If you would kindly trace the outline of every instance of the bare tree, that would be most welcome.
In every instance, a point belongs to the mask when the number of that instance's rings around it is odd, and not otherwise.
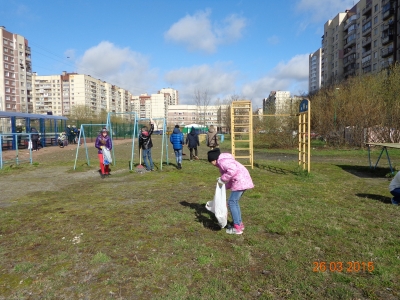
[[[207,109],[209,105],[211,100],[208,90],[203,91],[197,90],[195,90],[194,93],[195,99],[195,103],[199,110],[199,116],[200,124],[206,126],[206,121]]]

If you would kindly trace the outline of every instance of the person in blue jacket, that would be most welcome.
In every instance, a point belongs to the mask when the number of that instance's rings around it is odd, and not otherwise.
[[[177,167],[178,169],[182,169],[182,153],[184,142],[184,137],[182,132],[180,131],[179,126],[180,125],[175,125],[173,132],[170,137],[170,142],[172,143],[174,151],[176,158]]]

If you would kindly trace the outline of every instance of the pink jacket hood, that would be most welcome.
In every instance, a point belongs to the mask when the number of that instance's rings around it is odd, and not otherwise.
[[[232,155],[228,153],[221,153],[218,158],[217,162],[217,166],[220,170],[221,178],[226,184],[226,188],[234,191],[238,191],[250,189],[254,187],[251,177],[248,170],[240,163],[234,159]]]

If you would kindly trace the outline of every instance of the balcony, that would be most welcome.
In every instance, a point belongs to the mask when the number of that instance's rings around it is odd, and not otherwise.
[[[394,35],[392,34],[388,34],[383,36],[382,35],[381,41],[382,45],[384,45],[388,44],[388,43],[393,41],[393,39]]]
[[[352,47],[348,49],[345,49],[344,52],[344,57],[345,57],[351,54],[355,53],[356,47]]]
[[[385,69],[391,66],[393,62],[393,61],[386,60],[388,61],[383,61],[381,64],[381,69]]]
[[[362,54],[362,56],[363,58],[369,55],[371,55],[371,50],[366,50],[368,51],[364,51]]]
[[[370,34],[371,32],[371,26],[366,27],[364,28],[363,26],[362,35],[364,37]]]
[[[371,43],[372,39],[371,36],[369,36],[365,38],[362,40],[362,45],[363,47]]]
[[[353,45],[355,45],[356,41],[356,39],[354,39],[352,40],[347,42],[344,46],[344,48],[347,48]]]
[[[362,67],[363,69],[369,66],[371,66],[371,59],[367,60],[366,61],[362,63]]]
[[[394,50],[393,46],[391,46],[384,49],[381,49],[381,57],[384,58],[388,57],[389,56],[393,55]]]
[[[372,8],[372,0],[370,3],[369,2],[363,10],[362,8],[362,14],[363,16],[371,12]]]
[[[356,61],[356,57],[354,56],[349,56],[348,58],[343,60],[344,66],[345,67],[352,63]]]
[[[357,15],[354,15],[352,16],[347,20],[345,25],[344,26],[344,31],[353,24],[355,24],[358,18],[357,19]]]
[[[369,17],[368,17],[363,20],[362,21],[362,25],[364,25],[373,19],[372,18],[370,15]]]
[[[388,2],[382,9],[382,19],[383,21],[394,15],[395,10],[393,6],[392,2]]]

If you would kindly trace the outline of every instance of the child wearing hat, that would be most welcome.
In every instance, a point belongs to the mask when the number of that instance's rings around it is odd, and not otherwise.
[[[225,231],[229,234],[242,234],[244,229],[244,225],[242,221],[240,206],[239,201],[245,191],[254,187],[251,177],[248,171],[244,166],[234,159],[232,155],[228,153],[220,153],[220,148],[215,148],[212,150],[208,151],[208,161],[219,169],[221,176],[217,179],[219,184],[225,184],[227,189],[231,189],[231,193],[228,200],[228,206],[232,216],[234,225]]]
[[[103,156],[103,149],[106,148],[109,150],[113,149],[112,148],[112,144],[110,136],[109,136],[106,128],[103,128],[100,133],[97,137],[95,142],[95,146],[98,150],[98,157],[100,165],[101,177],[104,178],[109,175],[110,175],[109,165],[104,165]]]

